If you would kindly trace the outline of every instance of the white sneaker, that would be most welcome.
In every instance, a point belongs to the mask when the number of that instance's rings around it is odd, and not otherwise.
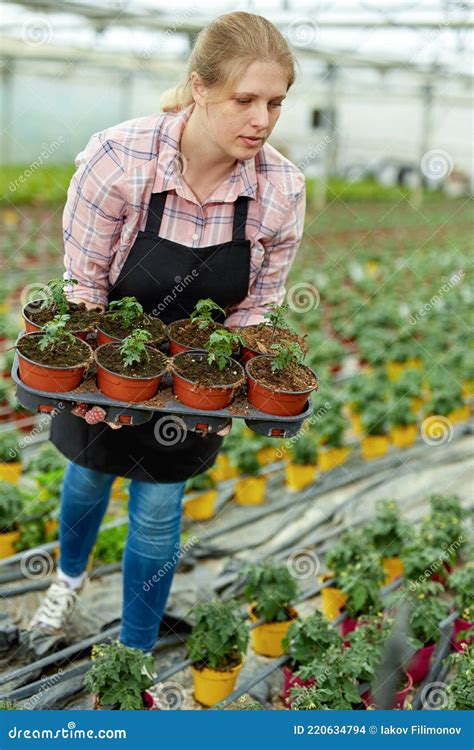
[[[27,626],[28,630],[36,629],[47,635],[54,635],[61,631],[70,618],[74,610],[80,596],[83,592],[88,582],[88,576],[86,576],[81,586],[77,589],[72,589],[65,581],[59,580],[53,582],[47,591],[42,603]]]

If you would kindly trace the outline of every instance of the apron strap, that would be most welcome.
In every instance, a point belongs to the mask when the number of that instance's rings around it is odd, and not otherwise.
[[[167,190],[162,192],[152,194],[148,212],[145,230],[152,233],[157,237],[159,236],[160,227],[167,194]],[[245,229],[247,218],[248,203],[249,197],[240,195],[236,200],[234,204],[234,213],[232,241],[238,241],[245,240]]]

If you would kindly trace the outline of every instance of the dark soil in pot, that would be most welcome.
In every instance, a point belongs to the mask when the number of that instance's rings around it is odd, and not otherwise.
[[[199,348],[204,349],[207,341],[212,333],[217,330],[229,330],[224,326],[215,322],[204,329],[200,329],[198,322],[193,322],[189,319],[185,319],[176,321],[169,325],[169,334],[177,343],[194,349]],[[238,350],[239,346],[237,344],[234,351]]]
[[[92,330],[101,317],[102,313],[99,307],[89,310],[88,311],[84,303],[76,303],[70,302],[68,305],[68,314],[71,316],[65,328],[70,331],[81,331]],[[25,313],[30,320],[36,325],[42,327],[54,317],[56,313],[52,308],[42,306],[45,304],[41,301],[37,304],[33,302],[25,307]]]
[[[52,351],[49,347],[44,350],[40,349],[39,344],[41,340],[41,334],[28,334],[21,337],[17,345],[18,351],[27,358],[41,365],[57,367],[66,367],[73,366],[85,363],[89,358],[91,352],[90,347],[79,339],[75,339],[74,342],[62,344],[60,351]]]
[[[253,378],[263,385],[276,391],[287,391],[296,393],[317,386],[317,380],[309,369],[302,365],[296,365],[292,364],[280,371],[272,371],[271,367],[272,363],[272,359],[254,358],[247,365],[249,371]]]
[[[206,387],[230,385],[240,380],[243,380],[243,372],[233,361],[221,371],[214,362],[211,366],[207,361],[207,354],[192,353],[187,352],[182,355],[177,356],[173,362],[176,371],[181,376]]]
[[[144,314],[130,326],[126,326],[118,319],[114,319],[106,312],[100,319],[100,328],[108,335],[113,338],[122,339],[131,334],[134,329],[139,328],[147,330],[151,334],[153,338],[150,344],[159,344],[163,342],[167,339],[167,328],[161,319],[148,315]]]
[[[216,671],[225,672],[231,670],[242,662],[242,655],[237,652],[235,652],[229,655],[226,666],[219,669],[214,670]],[[209,667],[208,663],[205,661],[198,662],[194,662],[193,667],[199,671],[206,668],[214,669],[213,667]]]
[[[308,350],[308,345],[306,340],[306,336],[300,336],[282,327],[277,327],[272,340],[272,326],[265,324],[258,324],[249,326],[236,328],[235,332],[241,335],[244,339],[246,347],[254,351],[264,354],[269,354],[274,355],[274,350],[271,349],[271,344],[278,344],[285,340],[298,343],[305,354]]]
[[[126,367],[123,363],[122,357],[120,353],[120,344],[106,344],[98,350],[96,355],[98,363],[105,368],[113,372],[124,376],[141,378],[146,377],[151,377],[161,373],[166,366],[168,360],[164,354],[148,346],[147,349],[150,359],[142,363],[134,363],[131,367]]]

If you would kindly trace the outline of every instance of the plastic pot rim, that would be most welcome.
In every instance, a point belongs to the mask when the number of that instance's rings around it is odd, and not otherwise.
[[[245,372],[243,366],[238,361],[231,358],[231,361],[242,371],[243,375],[240,379],[233,382],[234,383],[219,385],[203,385],[196,381],[190,379],[180,373],[177,369],[174,363],[176,358],[184,356],[195,355],[203,355],[207,354],[207,350],[197,349],[187,349],[186,351],[180,352],[175,355],[171,358],[171,371],[181,379],[190,384],[196,386],[209,390],[218,389],[218,390],[235,388],[245,382]]]
[[[85,346],[90,352],[88,360],[72,365],[64,365],[62,366],[45,364],[32,360],[21,352],[18,347],[19,342],[25,337],[33,337],[43,335],[43,331],[36,331],[34,332],[26,333],[22,334],[19,341],[15,346],[19,357],[21,357],[27,362],[42,368],[48,369],[61,370],[60,371],[77,369],[79,367],[86,366],[90,363],[90,358],[93,353],[92,347],[85,341],[76,337],[78,342]]]
[[[280,389],[276,387],[271,387],[262,383],[253,376],[249,371],[249,365],[253,366],[252,363],[259,359],[263,358],[274,359],[273,355],[259,354],[249,360],[245,365],[245,373],[249,379],[250,379],[259,386],[278,394],[299,395],[308,394],[315,390],[317,390],[319,386],[319,380],[316,374],[308,365],[300,364],[300,366],[304,368],[312,374],[316,381],[316,387],[310,387],[301,391],[292,391]]]
[[[111,370],[99,362],[97,358],[97,353],[105,347],[110,346],[118,347],[120,343],[107,343],[99,346],[94,352],[94,360],[99,367],[106,372],[119,378],[135,382],[140,380],[153,380],[158,377],[163,376],[167,369],[167,363],[164,368],[164,369],[156,374],[149,376],[136,376],[124,375]],[[154,352],[157,352],[168,360],[168,359],[164,353],[157,350],[153,349]]]

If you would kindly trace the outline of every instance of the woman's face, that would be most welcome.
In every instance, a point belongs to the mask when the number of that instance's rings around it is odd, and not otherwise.
[[[288,84],[288,80],[281,67],[274,63],[255,62],[247,68],[245,73],[235,86],[221,94],[218,101],[210,99],[207,108],[209,135],[215,146],[228,157],[235,159],[249,159],[254,157],[268,139],[280,115],[282,103],[286,96]],[[204,117],[206,110],[206,96],[203,97]]]

